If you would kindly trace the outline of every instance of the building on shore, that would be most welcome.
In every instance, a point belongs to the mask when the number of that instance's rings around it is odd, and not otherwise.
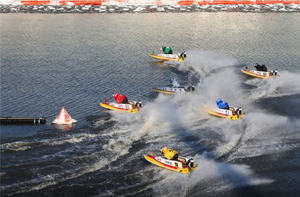
[[[282,4],[300,4],[300,0],[0,0],[0,4],[5,5],[11,4],[16,5],[125,5],[179,5],[183,6],[185,5],[189,6],[190,5],[235,5],[239,4],[246,5],[253,5]]]

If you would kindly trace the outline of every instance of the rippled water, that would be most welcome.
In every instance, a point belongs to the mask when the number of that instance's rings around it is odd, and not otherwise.
[[[154,13],[142,14],[1,14],[1,117],[11,116],[20,117],[47,117],[47,124],[38,126],[1,126],[1,186],[2,196],[181,196],[295,196],[299,193],[300,142],[299,111],[300,98],[299,47],[300,18],[298,13]],[[146,161],[142,156],[152,151],[157,155],[162,145],[177,149],[183,156],[192,156],[200,166],[192,174],[184,175],[159,168]],[[106,98],[111,100],[114,92],[126,93],[131,100],[142,100],[145,106],[138,114],[126,114],[105,110],[98,104]],[[234,121],[210,116],[201,110],[200,106],[212,107],[219,96],[234,106],[241,106],[247,114],[242,120]],[[171,96],[159,95],[151,91],[151,87],[166,85],[173,76],[182,84],[194,83],[197,91],[189,94]],[[161,45],[170,45],[175,52],[187,51],[187,59],[181,63],[171,62],[159,62],[148,56],[153,51],[157,52]],[[278,69],[280,77],[264,80],[249,78],[239,71],[246,66],[251,67],[256,62],[264,64],[271,70]],[[69,130],[50,124],[63,105],[78,123]]]

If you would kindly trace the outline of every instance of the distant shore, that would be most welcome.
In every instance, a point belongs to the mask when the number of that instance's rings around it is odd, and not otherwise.
[[[51,14],[76,13],[148,13],[163,12],[168,13],[179,12],[177,13],[186,12],[259,12],[300,12],[300,4],[273,4],[261,5],[251,4],[247,5],[243,4],[239,4],[237,5],[193,5],[189,6],[183,5],[127,5],[75,5],[27,5],[29,6],[21,5],[0,5],[0,13],[47,13]]]

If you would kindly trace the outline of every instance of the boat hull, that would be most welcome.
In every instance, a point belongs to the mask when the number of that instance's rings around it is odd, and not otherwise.
[[[174,171],[181,173],[185,173],[184,174],[188,173],[197,168],[197,166],[193,168],[189,168],[187,165],[183,165],[180,161],[170,160],[167,159],[161,156],[145,155],[144,154],[144,158],[151,163],[155,165],[169,170]]]
[[[263,79],[266,79],[270,77],[279,76],[276,74],[275,76],[272,71],[260,71],[254,70],[242,69],[244,70],[240,70],[244,73],[250,76]]]
[[[237,120],[241,118],[246,115],[242,112],[241,108],[231,107],[230,106],[230,110],[222,109],[207,109],[203,107],[201,107],[202,109],[211,115],[215,116],[229,119],[233,120]]]
[[[160,93],[166,94],[170,94],[172,95],[178,93],[182,93],[191,92],[195,90],[196,89],[192,86],[188,87],[158,87],[152,88],[152,90]]]
[[[230,115],[225,113],[221,113],[217,111],[211,110],[209,110],[208,113],[212,115],[220,117],[229,119],[233,120],[237,120],[243,117],[244,115],[245,114],[239,115]]]
[[[183,61],[183,59],[178,57],[178,55],[176,54],[161,54],[153,55],[155,54],[150,54],[150,56],[159,60],[166,61]]]
[[[126,104],[110,103],[100,103],[100,106],[104,107],[104,108],[117,111],[121,112],[136,113],[140,110],[132,104]]]
[[[172,95],[176,93],[173,91],[166,90],[159,88],[152,88],[152,90],[160,93]]]

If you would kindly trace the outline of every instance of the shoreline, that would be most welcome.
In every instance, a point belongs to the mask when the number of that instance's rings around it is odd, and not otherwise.
[[[193,5],[189,6],[183,5],[15,5],[9,4],[11,5],[0,5],[0,13],[43,13],[52,14],[75,13],[159,13],[157,12],[166,13],[178,13],[201,12],[248,12],[253,13],[280,12],[284,12],[291,13],[300,12],[300,4],[269,4],[265,5],[249,4],[240,4],[232,5],[234,4],[226,5],[221,4],[215,5]]]

